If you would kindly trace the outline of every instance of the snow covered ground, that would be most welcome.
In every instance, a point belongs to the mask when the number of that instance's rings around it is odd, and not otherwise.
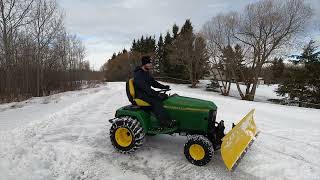
[[[273,85],[258,85],[258,91],[256,92],[254,101],[261,102],[269,102],[268,99],[280,99],[284,97],[282,97],[277,95],[275,92],[278,86],[279,85],[275,84]],[[235,83],[232,83],[229,94],[229,96],[235,97],[240,99],[240,96]],[[210,84],[210,80],[201,80],[198,86],[202,88],[205,88],[207,84]],[[246,86],[240,84],[240,87],[243,93],[245,92]],[[220,81],[220,85],[222,85],[221,83]]]
[[[218,152],[207,166],[198,167],[188,163],[183,154],[183,146],[187,137],[162,135],[153,137],[147,137],[144,146],[133,155],[123,155],[114,150],[109,139],[109,131],[110,125],[107,120],[113,117],[116,109],[128,103],[125,91],[125,84],[116,82],[102,85],[96,88],[86,89],[81,91],[67,92],[41,98],[34,98],[23,102],[0,105],[0,179],[8,180],[15,179],[106,179],[203,179],[320,179],[320,110],[285,106],[261,102],[252,102],[242,101],[232,97],[224,97],[216,93],[204,91],[203,88],[193,89],[189,88],[185,85],[171,85],[174,93],[187,96],[214,101],[219,108],[217,120],[225,120],[228,131],[231,127],[231,123],[239,120],[254,107],[256,111],[256,123],[261,132],[256,140],[238,166],[233,172],[227,171]],[[259,86],[257,94],[261,99],[274,98],[273,87]]]

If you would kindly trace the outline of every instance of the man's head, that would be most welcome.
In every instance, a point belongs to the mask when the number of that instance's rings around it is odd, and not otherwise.
[[[152,69],[151,57],[149,56],[144,56],[141,58],[142,68],[144,71],[148,71]]]

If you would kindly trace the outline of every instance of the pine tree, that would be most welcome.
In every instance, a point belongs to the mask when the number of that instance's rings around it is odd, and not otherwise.
[[[178,35],[179,27],[175,24],[174,23],[172,30],[173,34],[173,38],[176,39]]]
[[[146,52],[144,53],[148,53],[155,54],[156,52],[156,42],[155,37],[150,36],[148,40],[147,49],[146,47]]]
[[[197,81],[202,78],[207,74],[209,73],[209,56],[206,47],[206,40],[201,36],[196,36],[195,39],[195,41],[193,45],[193,60],[192,58],[193,67],[192,72],[193,70],[193,78]],[[183,65],[182,67],[185,72],[186,70],[186,69]]]
[[[303,52],[301,56],[303,62],[306,63],[310,63],[319,62],[319,57],[318,59],[319,53],[318,51],[316,54],[315,50],[316,51],[318,47],[315,45],[315,41],[314,40],[310,40],[308,44],[303,48]]]
[[[142,54],[155,54],[156,48],[156,44],[155,37],[149,36],[143,37],[145,36],[141,36],[141,38],[136,41],[134,40],[132,44],[131,51],[138,52]]]
[[[163,75],[163,66],[162,62],[163,64],[164,52],[164,43],[163,39],[162,34],[160,34],[159,39],[157,45],[156,53],[156,57],[155,68],[157,73],[161,75]]]
[[[310,41],[306,47],[304,48],[304,52],[302,53],[302,57],[301,61],[304,62],[306,71],[307,80],[308,92],[311,97],[307,100],[313,103],[319,103],[320,105],[320,51],[316,52],[316,51],[319,47],[315,45],[315,41],[311,40]]]
[[[167,32],[165,38],[164,44],[166,45],[170,45],[172,41],[172,38],[169,32]]]
[[[117,55],[115,54],[117,53],[113,53],[112,58],[110,59],[115,59]]]
[[[282,58],[274,58],[273,62],[272,60],[272,65],[271,67],[273,79],[277,84],[278,81],[279,83],[283,75],[284,69],[285,68],[284,65]]]
[[[131,51],[135,51],[137,48],[136,40],[134,39],[132,44]]]
[[[169,32],[167,32],[165,38],[164,42],[163,55],[162,64],[161,62],[162,74],[164,76],[170,76],[168,77],[172,76],[170,74],[171,70],[171,66],[169,62],[169,56],[170,50],[169,48],[172,42],[172,38]]]
[[[232,79],[237,77],[233,77],[237,75],[235,75],[235,69],[233,69],[234,65],[233,59],[234,61],[235,57],[233,49],[230,45],[228,45],[222,49],[222,54],[220,60],[220,69],[221,69],[224,76],[227,82],[231,83]],[[230,90],[230,86],[228,86],[223,93],[223,95],[228,95]]]
[[[174,74],[177,78],[184,79],[188,79],[192,83],[191,87],[195,87],[201,77],[207,72],[208,62],[208,57],[206,49],[206,41],[200,36],[196,36],[193,32],[193,28],[191,23],[189,19],[186,21],[176,39],[174,39],[169,49],[170,50],[169,55],[169,60],[170,64],[174,65],[174,70],[175,74]]]
[[[193,34],[193,27],[191,23],[190,19],[187,19],[184,25],[182,26],[181,31],[180,33],[183,34],[189,34],[189,36],[192,32]]]
[[[193,45],[195,41],[195,36],[193,32],[193,27],[191,23],[190,19],[187,19],[182,27],[180,32],[173,41],[182,41],[180,42],[184,44],[181,46],[187,49],[184,49],[185,53],[192,52],[193,50]],[[190,78],[190,73],[188,76],[188,70],[187,70],[185,65],[181,64],[174,64],[172,70],[172,76],[176,78],[188,80],[188,79],[192,81]],[[179,35],[180,40],[177,40],[178,38]],[[173,29],[175,29],[174,26]],[[195,86],[195,85],[196,84],[192,85]]]
[[[319,56],[320,52],[316,52],[317,48],[314,41],[312,39],[305,47],[302,54],[302,58],[299,63],[304,66],[297,66],[287,69],[284,75],[285,79],[283,82],[281,82],[276,91],[278,94],[284,96],[288,94],[290,99],[294,99],[300,101],[299,106],[302,106],[302,102],[316,103],[320,103],[320,58]]]

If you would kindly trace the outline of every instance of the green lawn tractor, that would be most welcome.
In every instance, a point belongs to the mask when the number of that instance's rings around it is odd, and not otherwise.
[[[173,128],[168,128],[162,127],[151,111],[150,105],[142,100],[135,98],[135,93],[133,79],[131,79],[126,83],[127,94],[131,104],[120,108],[116,111],[115,118],[109,120],[112,125],[110,129],[110,138],[113,145],[120,153],[132,153],[143,145],[145,136],[152,136],[162,134],[178,134],[187,136],[187,141],[184,146],[184,153],[188,161],[193,164],[199,166],[205,165],[212,159],[214,151],[220,149],[222,158],[227,167],[230,171],[245,151],[258,132],[253,117],[254,109],[250,112],[226,134],[224,134],[224,121],[216,122],[217,107],[213,102],[192,98],[180,96],[176,94],[168,96],[163,102],[164,106],[172,119],[176,121],[176,126]]]

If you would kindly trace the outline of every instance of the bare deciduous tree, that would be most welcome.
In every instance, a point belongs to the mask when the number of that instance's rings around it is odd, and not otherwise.
[[[14,52],[15,40],[16,40],[21,26],[27,24],[29,19],[28,18],[33,0],[0,0],[0,20],[1,42],[1,47],[2,51],[1,58],[3,62],[4,66],[4,71],[6,71],[6,77],[5,86],[9,89],[13,89],[10,79],[12,71],[13,60]]]
[[[39,81],[44,81],[43,73],[44,72],[40,70],[45,70],[43,66],[46,60],[44,57],[44,52],[45,48],[51,43],[58,32],[61,28],[62,23],[62,19],[61,15],[58,11],[57,6],[55,0],[35,0],[35,6],[31,16],[33,20],[32,23],[32,32],[34,39],[36,43],[36,56],[35,58],[37,66],[37,96],[40,96],[40,88],[41,90],[40,84],[44,84]]]
[[[221,14],[214,17],[209,21],[203,25],[202,32],[207,40],[207,48],[210,55],[210,60],[212,68],[210,73],[219,79],[221,85],[220,88],[221,93],[226,96],[229,95],[231,84],[232,77],[228,67],[221,57],[222,57],[222,52],[225,47],[235,42],[233,40],[232,30],[235,25],[235,19],[236,13],[233,12],[226,15]]]
[[[62,12],[59,9],[55,0],[0,0],[0,102],[4,101],[19,100],[27,97],[47,95],[54,91],[60,91],[71,90],[79,87],[83,80],[91,80],[99,78],[99,73],[91,72],[89,63],[84,61],[85,55],[85,48],[81,41],[77,36],[70,34],[64,29]]]
[[[249,100],[253,100],[255,95],[259,74],[260,76],[262,67],[275,52],[285,46],[295,35],[303,30],[306,23],[310,18],[312,14],[311,8],[302,0],[287,0],[283,1],[275,0],[263,0],[256,3],[250,4],[245,8],[244,12],[237,14],[237,13],[221,15],[221,19],[224,19],[225,23],[218,23],[213,19],[205,24],[203,30],[207,36],[208,43],[213,45],[220,51],[221,47],[236,43],[241,45],[245,50],[245,58],[250,71],[246,77],[246,89],[244,94],[240,88],[238,88],[240,96],[244,99]],[[220,29],[226,30],[221,33]],[[230,40],[226,43],[225,39]],[[222,34],[222,37],[216,37]]]

